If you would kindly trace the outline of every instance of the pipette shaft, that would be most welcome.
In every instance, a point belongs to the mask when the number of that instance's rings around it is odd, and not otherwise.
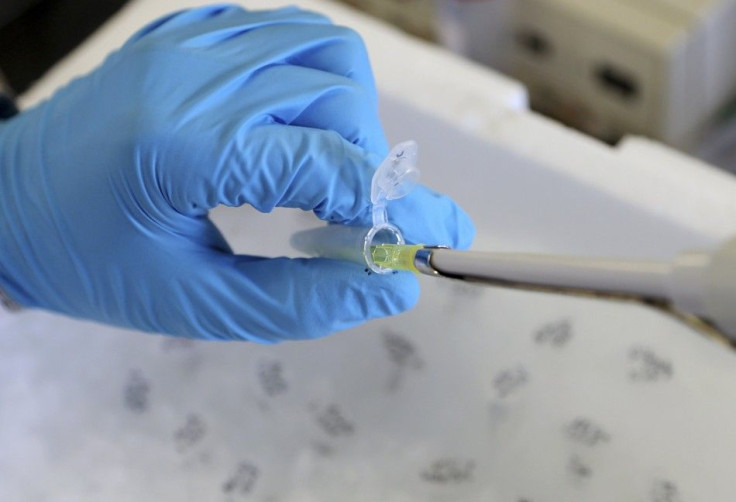
[[[538,254],[492,253],[454,250],[420,246],[376,246],[373,251],[374,260],[386,267],[411,269],[425,274],[518,289],[632,300],[656,306],[701,326],[714,325],[732,342],[736,340],[736,239],[732,239],[714,252],[686,252],[669,262],[664,261],[558,256]],[[410,263],[411,267],[402,264]]]

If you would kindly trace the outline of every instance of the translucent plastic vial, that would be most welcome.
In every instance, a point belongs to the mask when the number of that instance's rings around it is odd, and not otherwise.
[[[372,216],[372,226],[368,228],[334,224],[297,233],[292,236],[291,243],[294,248],[313,256],[347,260],[367,265],[374,273],[389,273],[392,269],[383,267],[373,261],[372,251],[373,247],[385,244],[396,244],[403,245],[405,242],[399,229],[388,221],[387,206],[389,201],[404,197],[417,185],[419,178],[419,171],[416,166],[417,148],[416,141],[405,141],[395,146],[377,169],[372,179],[371,190]]]

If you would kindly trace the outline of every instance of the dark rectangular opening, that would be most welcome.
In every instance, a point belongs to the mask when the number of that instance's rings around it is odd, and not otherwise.
[[[609,64],[604,64],[597,67],[595,71],[595,77],[600,86],[607,91],[620,97],[627,100],[634,100],[639,94],[639,81],[629,72],[618,68]]]
[[[517,31],[515,38],[517,44],[530,53],[536,56],[543,57],[551,55],[553,51],[553,46],[547,36],[535,30],[527,29]]]

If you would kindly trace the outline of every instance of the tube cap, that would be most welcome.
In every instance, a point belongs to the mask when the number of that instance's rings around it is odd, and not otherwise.
[[[370,269],[377,273],[390,273],[391,268],[384,267],[374,262],[372,254],[372,247],[384,244],[393,244],[404,245],[404,240],[400,230],[388,221],[387,208],[388,201],[403,197],[410,193],[418,184],[420,173],[416,166],[418,145],[414,140],[408,140],[395,145],[377,169],[373,176],[371,186],[372,220],[373,225],[365,238],[363,249],[364,258]]]

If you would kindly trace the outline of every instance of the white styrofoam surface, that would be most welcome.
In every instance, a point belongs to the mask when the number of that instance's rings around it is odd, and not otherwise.
[[[736,494],[731,466],[736,458],[736,438],[728,424],[736,420],[735,356],[662,315],[639,307],[473,287],[427,278],[419,307],[409,313],[315,342],[266,347],[249,344],[186,342],[114,329],[36,311],[0,319],[0,500],[80,500],[435,501],[662,501],[731,500]],[[391,140],[417,138],[424,181],[455,196],[474,218],[480,231],[476,248],[666,257],[685,247],[711,244],[730,231],[734,213],[732,181],[636,140],[617,152],[535,116],[504,100],[477,106],[475,69],[439,90],[417,72],[408,91],[396,86],[391,73],[379,75],[384,119]],[[315,224],[310,215],[282,209],[266,216],[245,208],[214,211],[213,217],[238,252],[271,255],[284,254],[292,231]],[[26,99],[28,104],[93,63],[130,31],[175,2],[137,2],[95,40],[56,70]],[[426,104],[433,91],[435,100],[450,95],[459,112]],[[355,17],[370,43],[384,29]],[[677,165],[676,172],[654,162],[639,170],[633,161],[648,157]],[[314,1],[309,6],[333,10],[333,5]],[[335,7],[336,16],[354,17]]]

